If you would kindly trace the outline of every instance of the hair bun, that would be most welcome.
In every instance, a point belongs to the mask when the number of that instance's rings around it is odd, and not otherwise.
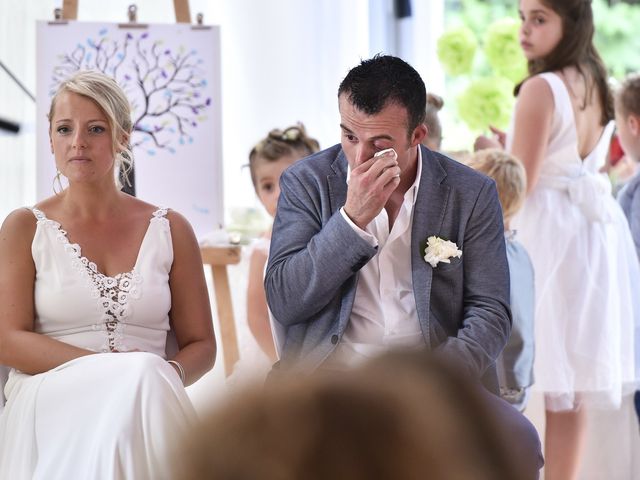
[[[444,102],[443,98],[438,95],[431,93],[427,93],[427,104],[430,105],[439,111],[443,106]]]

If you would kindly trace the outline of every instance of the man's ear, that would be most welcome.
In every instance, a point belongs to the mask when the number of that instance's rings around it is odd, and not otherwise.
[[[628,118],[627,119],[628,126],[631,133],[635,136],[640,136],[640,116],[638,116],[634,114],[630,114]]]
[[[428,130],[427,126],[423,123],[422,123],[416,127],[412,133],[410,145],[412,147],[422,143],[426,136],[427,136]]]

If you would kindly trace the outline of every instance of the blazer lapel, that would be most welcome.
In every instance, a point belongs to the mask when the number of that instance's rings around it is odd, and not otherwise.
[[[450,192],[450,186],[443,183],[447,175],[437,157],[425,148],[422,147],[422,171],[419,189],[414,211],[411,246],[412,272],[413,287],[418,317],[427,345],[430,345],[429,313],[432,276],[432,268],[424,259],[424,249],[428,236],[439,234],[442,226]]]
[[[348,163],[343,151],[341,149],[335,160],[331,166],[334,172],[327,176],[327,181],[331,215],[333,215],[346,204],[347,188],[347,167]],[[346,328],[352,309],[355,297],[359,273],[357,273],[348,281],[349,287],[344,289],[344,294],[341,303],[338,322],[338,332],[344,332]]]
[[[347,185],[346,181],[347,169],[347,160],[342,150],[341,149],[335,160],[331,166],[334,171],[334,173],[327,176],[327,180],[331,213],[333,214],[341,208],[346,203]]]

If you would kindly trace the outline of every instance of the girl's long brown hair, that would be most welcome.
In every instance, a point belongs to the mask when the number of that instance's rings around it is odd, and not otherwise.
[[[544,58],[535,59],[528,62],[528,68],[529,76],[515,87],[513,94],[517,95],[523,83],[529,78],[543,72],[559,71],[566,67],[574,66],[585,79],[587,87],[583,107],[584,109],[596,89],[602,112],[601,124],[604,125],[614,117],[613,97],[607,81],[607,72],[603,62],[593,43],[595,30],[591,5],[591,0],[541,0],[544,4],[550,8],[562,18],[562,37],[554,49]]]

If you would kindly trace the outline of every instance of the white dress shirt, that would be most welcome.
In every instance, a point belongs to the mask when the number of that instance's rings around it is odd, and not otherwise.
[[[414,206],[418,191],[422,170],[421,152],[418,147],[417,169],[415,181],[405,194],[402,205],[390,231],[387,211],[383,208],[373,221],[363,230],[353,223],[344,211],[344,206],[340,211],[345,219],[359,235],[373,246],[378,246],[377,254],[360,270],[353,308],[344,334],[336,349],[325,363],[324,368],[344,368],[352,366],[367,358],[378,355],[394,347],[415,347],[424,346],[425,342],[419,323],[413,289],[411,259],[411,237]],[[350,170],[348,170],[347,181],[348,183]]]

